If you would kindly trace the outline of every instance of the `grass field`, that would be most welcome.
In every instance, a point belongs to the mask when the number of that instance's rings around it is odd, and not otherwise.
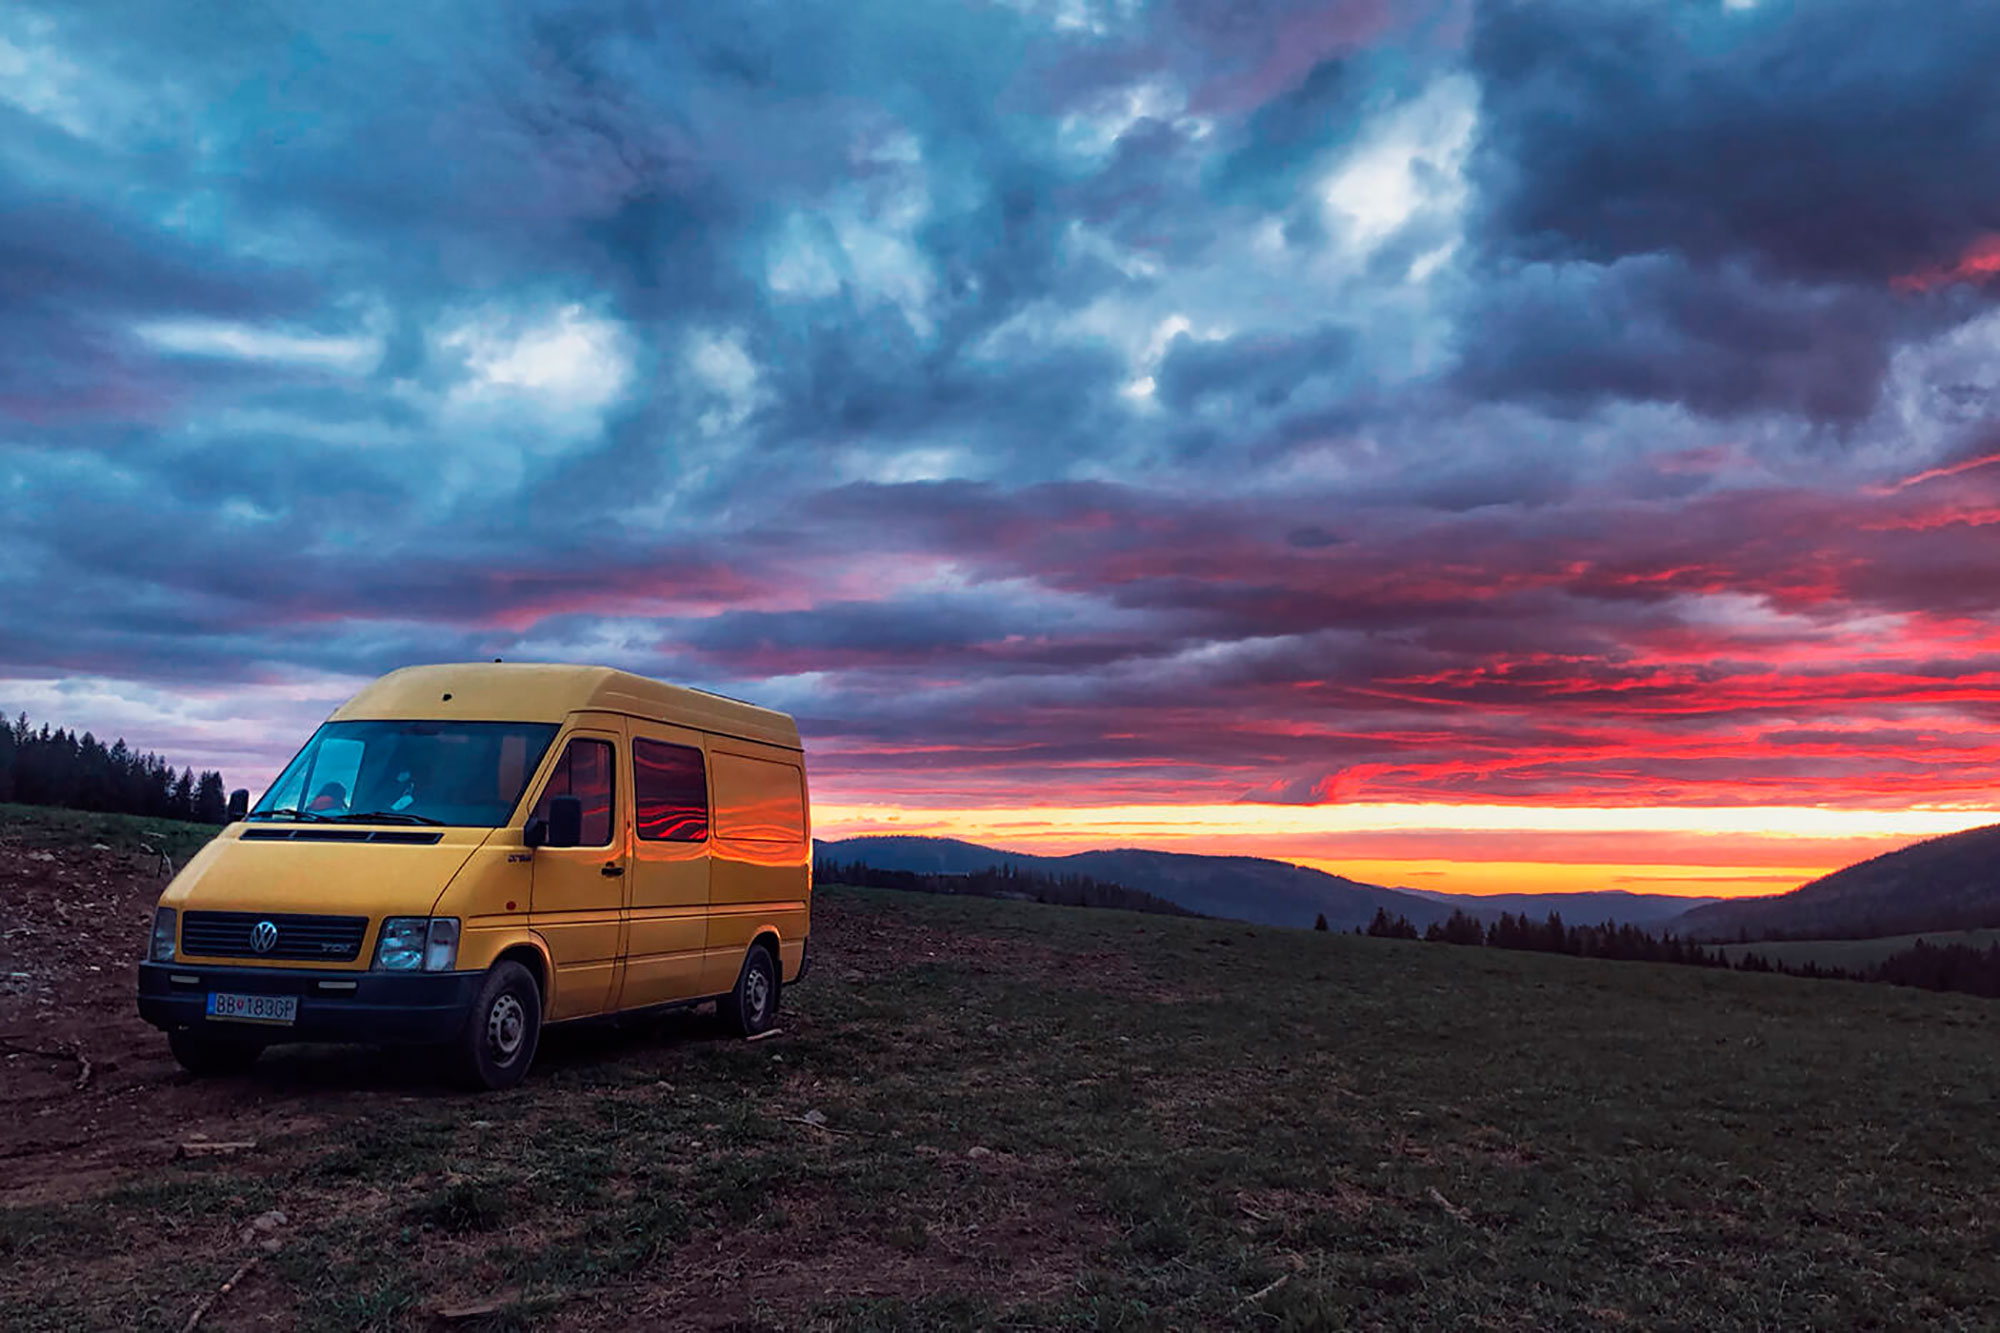
[[[128,1117],[116,1157],[41,1176],[0,1211],[0,1328],[174,1328],[268,1239],[276,1248],[203,1321],[203,1328],[423,1328],[449,1307],[500,1302],[466,1327],[935,1328],[1992,1327],[2000,1323],[2000,1139],[1991,1132],[2000,1084],[2000,1005],[1892,988],[1438,946],[977,899],[834,888],[818,895],[815,977],[787,994],[783,1035],[757,1044],[725,1040],[700,1016],[550,1034],[535,1076],[513,1093],[473,1097],[438,1087],[424,1061],[323,1050],[273,1052],[251,1077],[201,1086],[165,1069],[135,1075],[128,1099],[87,1114]],[[176,1162],[175,1145],[193,1133],[257,1141],[235,1154]],[[62,1066],[47,1096],[61,1117],[72,1071]]]
[[[47,807],[0,803],[0,826],[10,839],[32,848],[66,849],[100,843],[115,851],[136,852],[147,845],[171,857],[177,868],[217,834],[217,826],[120,814],[102,814]]]
[[[1920,940],[1936,946],[1959,944],[1983,950],[2000,941],[2000,929],[1931,932],[1871,939],[1774,941],[1719,946],[1733,963],[1752,952],[1772,962],[1797,967],[1807,963],[1856,971],[1878,964],[1886,957],[1908,949]]]

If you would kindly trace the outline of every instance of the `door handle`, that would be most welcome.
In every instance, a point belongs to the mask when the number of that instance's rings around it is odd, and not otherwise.
[[[622,876],[625,872],[624,865],[616,863],[607,863],[600,868],[601,875],[608,877],[615,877]]]

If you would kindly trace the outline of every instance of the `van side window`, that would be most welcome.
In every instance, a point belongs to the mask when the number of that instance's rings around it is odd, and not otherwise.
[[[635,774],[634,794],[638,837],[644,841],[699,842],[707,840],[709,829],[709,804],[704,757],[700,749],[639,738],[632,739]]]
[[[797,766],[719,751],[712,753],[714,776],[717,838],[724,840],[802,845],[806,837],[806,814],[801,770]]]
[[[583,809],[581,846],[602,846],[610,844],[613,824],[613,747],[609,742],[578,737],[569,742],[539,797],[530,818],[547,818],[550,798],[560,795],[574,795],[581,798]]]

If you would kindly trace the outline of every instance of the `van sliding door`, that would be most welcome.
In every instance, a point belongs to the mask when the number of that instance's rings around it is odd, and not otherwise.
[[[710,885],[710,808],[706,761],[699,734],[629,719],[635,821],[627,962],[620,1008],[633,1008],[701,997]]]

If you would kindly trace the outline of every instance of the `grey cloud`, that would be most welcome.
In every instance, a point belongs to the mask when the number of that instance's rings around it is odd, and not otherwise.
[[[1991,95],[1991,72],[2000,62],[2000,12],[1981,0],[1943,0],[1917,8],[1855,0],[1729,8],[1717,3],[1661,4],[1648,0],[1505,0],[1478,8],[1469,58],[1482,83],[1484,127],[1478,174],[1485,188],[1486,237],[1502,253],[1540,260],[1605,262],[1663,251],[1706,263],[1744,260],[1810,281],[1854,280],[1881,285],[1899,274],[1954,259],[1971,240],[2000,226],[2000,179],[1969,167],[2000,155],[2000,104]]]
[[[1345,370],[1358,341],[1355,331],[1340,326],[1324,326],[1298,337],[1251,333],[1220,341],[1201,341],[1184,334],[1175,337],[1158,371],[1159,398],[1178,408],[1188,408],[1214,396],[1238,402],[1245,406],[1268,410],[1282,406],[1304,387]]]
[[[1522,398],[1562,412],[1587,410],[1607,399],[1670,402],[1716,417],[1763,409],[1831,422],[1855,422],[1872,412],[1897,337],[1924,327],[1890,292],[1761,280],[1743,269],[1697,267],[1667,256],[1649,255],[1607,263],[1536,264],[1493,276],[1473,294],[1461,324],[1458,386],[1473,397]]]

